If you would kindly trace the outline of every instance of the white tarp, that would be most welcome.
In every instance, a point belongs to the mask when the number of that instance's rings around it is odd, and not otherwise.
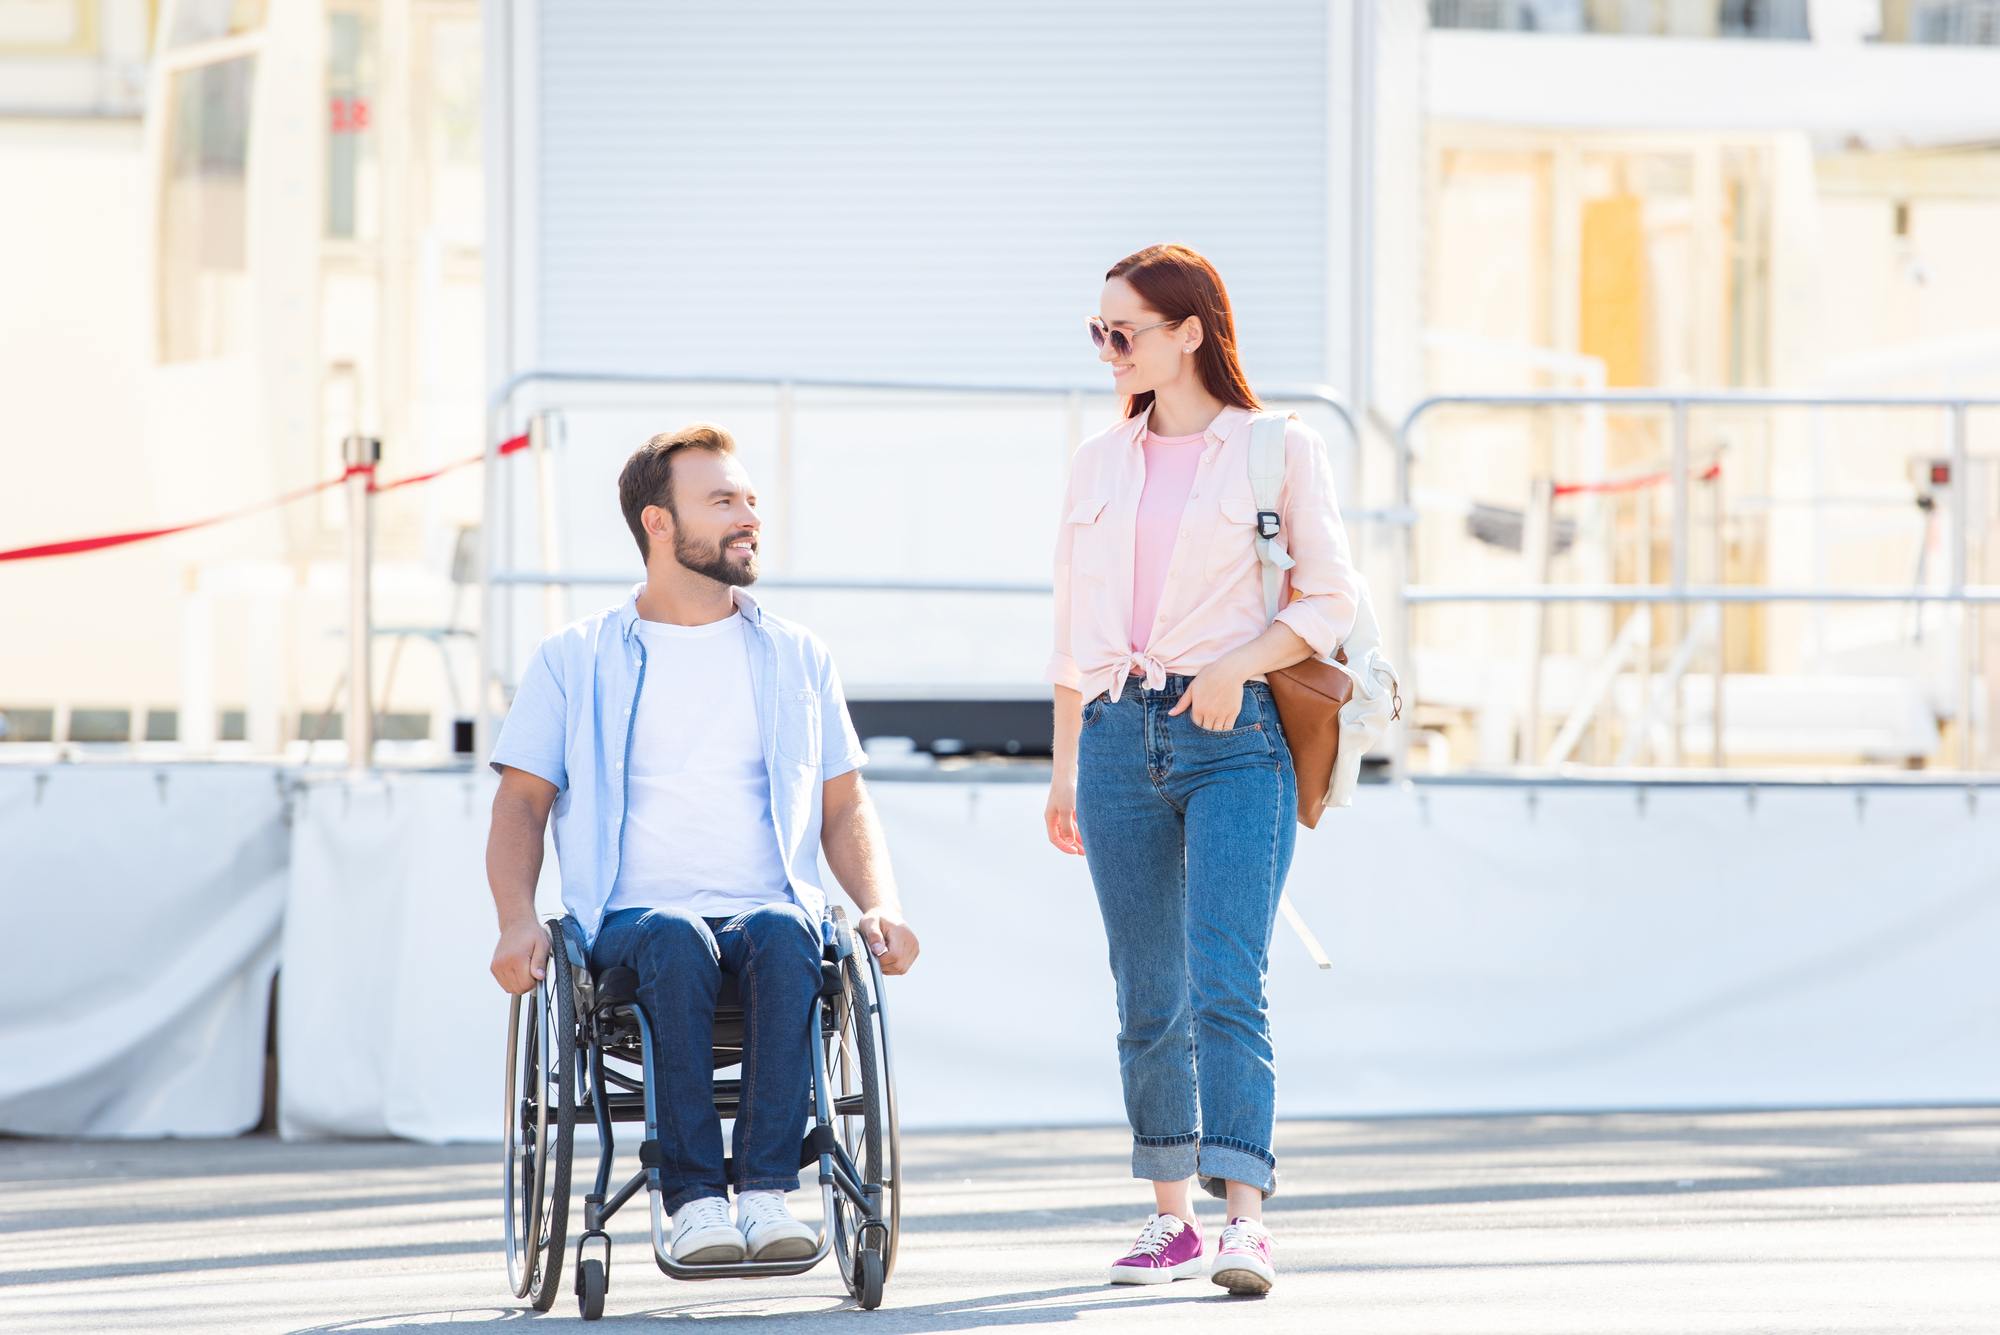
[[[284,932],[284,965],[279,1008],[279,1129],[286,1137],[391,1135],[427,1141],[498,1139],[508,1003],[488,971],[497,927],[484,873],[484,845],[495,779],[483,769],[477,772],[385,774],[365,779],[314,778],[296,790],[293,820],[293,874]],[[545,860],[544,903],[556,913],[552,847]]]
[[[276,962],[288,853],[279,775],[269,766],[102,764],[0,767],[0,904],[4,904],[9,948],[0,976],[0,1131],[67,1136],[214,1136],[241,1133],[257,1124],[262,1100],[270,982]]]
[[[2000,974],[2000,848],[1987,828],[2000,792],[1937,788],[1432,785],[1362,789],[1355,805],[1302,835],[1290,892],[1334,959],[1322,973],[1281,925],[1271,964],[1281,1112],[1288,1115],[1476,1110],[1978,1101],[2000,1100]],[[495,930],[482,867],[490,778],[439,774],[315,786],[298,808],[281,1032],[284,1124],[290,1134],[394,1134],[433,1140],[497,1136],[505,1004],[486,971]],[[913,1126],[1119,1121],[1114,1012],[1099,915],[1081,862],[1055,853],[1041,836],[1041,784],[877,782],[871,784],[925,958],[887,993],[904,1122]]]

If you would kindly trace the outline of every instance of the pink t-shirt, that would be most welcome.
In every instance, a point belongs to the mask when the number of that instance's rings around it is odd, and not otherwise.
[[[1205,443],[1205,433],[1166,438],[1148,429],[1143,440],[1145,477],[1137,509],[1129,640],[1134,653],[1148,649],[1176,543]]]

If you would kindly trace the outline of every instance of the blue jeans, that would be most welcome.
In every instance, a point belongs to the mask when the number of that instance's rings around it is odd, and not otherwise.
[[[1084,705],[1078,767],[1077,819],[1107,935],[1120,1019],[1118,1050],[1126,1111],[1134,1136],[1134,1177],[1167,1182],[1198,1174],[1206,1191],[1222,1197],[1226,1180],[1257,1186],[1268,1198],[1276,1186],[1272,1143],[1275,1079],[1265,983],[1272,930],[1295,843],[1296,778],[1267,685],[1247,683],[1235,728],[1215,732],[1197,726],[1189,713],[1168,716],[1192,678],[1170,675],[1161,691],[1148,690],[1135,678],[1115,703],[1102,695]]]
[[[714,1099],[713,1022],[723,971],[737,976],[745,1017],[742,1097],[733,1135],[733,1184],[737,1190],[795,1190],[799,1184],[799,1157],[808,1119],[811,1072],[811,1008],[821,980],[819,926],[795,903],[765,905],[728,919],[705,919],[686,911],[636,908],[616,911],[605,917],[590,957],[594,971],[622,965],[638,973],[637,995],[652,1030],[656,1087],[649,1089],[658,1122],[659,1187],[669,1212],[696,1198],[726,1195],[723,1144]]]

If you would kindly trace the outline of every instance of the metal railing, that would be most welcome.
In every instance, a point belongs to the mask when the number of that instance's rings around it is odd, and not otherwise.
[[[1397,495],[1404,510],[1415,510],[1412,475],[1418,425],[1437,411],[1453,407],[1516,408],[1574,407],[1664,410],[1670,418],[1667,484],[1671,489],[1668,585],[1557,585],[1542,583],[1505,588],[1433,586],[1410,582],[1417,555],[1417,524],[1405,526],[1400,556],[1395,637],[1406,698],[1420,703],[1410,611],[1418,606],[1479,603],[1710,606],[1718,612],[1723,604],[1945,603],[1965,608],[1966,631],[1959,636],[1957,678],[1959,769],[1977,769],[1972,726],[1978,643],[1970,627],[1972,609],[2000,600],[2000,586],[1968,583],[1968,535],[1970,530],[1968,413],[2000,406],[2000,397],[1956,395],[1814,395],[1748,391],[1695,393],[1634,390],[1626,391],[1435,395],[1410,408],[1397,435]],[[1689,580],[1692,469],[1689,417],[1694,409],[1906,409],[1942,411],[1948,415],[1950,564],[1946,588],[1905,587],[1824,589],[1742,585],[1693,585]],[[1718,769],[1727,763],[1722,726],[1723,660],[1718,652],[1714,670],[1712,761]],[[1399,733],[1397,759],[1400,770],[1407,738]]]
[[[1686,37],[1806,40],[1810,35],[1806,0],[1714,0],[1702,7],[1657,0],[1621,0],[1611,5],[1591,5],[1582,0],[1429,0],[1430,26],[1440,29],[1470,29],[1567,34],[1652,35]]]
[[[2000,45],[2000,0],[1917,0],[1910,13],[1908,40],[1912,42],[1955,45]]]
[[[496,704],[512,693],[508,656],[516,634],[508,589],[522,587],[630,586],[632,572],[559,570],[554,517],[549,501],[553,473],[547,438],[548,418],[565,410],[564,403],[539,404],[521,421],[517,406],[527,390],[548,387],[600,390],[762,389],[775,395],[777,476],[768,489],[777,502],[774,530],[781,550],[788,551],[795,515],[798,396],[803,392],[930,395],[1061,403],[1066,407],[1067,449],[1073,449],[1087,434],[1084,414],[1086,399],[1118,399],[1115,388],[1066,384],[934,382],[797,377],[670,375],[531,370],[514,374],[497,389],[489,401],[481,554],[482,618],[477,746],[483,754],[490,745]],[[1052,591],[1047,582],[882,578],[825,579],[777,573],[759,580],[760,587],[783,590],[937,594],[1036,595]],[[541,521],[541,569],[510,569],[504,554],[515,551],[513,471],[495,468],[500,443],[524,429],[528,433]],[[1335,392],[1323,385],[1275,387],[1263,395],[1272,404],[1313,404],[1329,412],[1353,447],[1357,477],[1361,466],[1360,436],[1351,411]],[[1377,512],[1358,509],[1347,516],[1354,524],[1409,522],[1402,508]]]

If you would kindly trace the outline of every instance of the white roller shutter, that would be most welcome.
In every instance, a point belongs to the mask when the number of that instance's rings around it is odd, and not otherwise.
[[[1183,240],[1210,254],[1230,283],[1254,380],[1263,383],[1339,380],[1328,328],[1344,286],[1346,185],[1329,182],[1329,24],[1326,0],[1276,0],[1230,5],[1143,0],[1029,0],[979,5],[910,0],[834,4],[780,0],[565,0],[533,6],[523,66],[534,82],[519,110],[534,219],[513,274],[530,287],[512,368],[981,381],[1092,381],[1096,375],[1082,326],[1109,263],[1154,240]]]

